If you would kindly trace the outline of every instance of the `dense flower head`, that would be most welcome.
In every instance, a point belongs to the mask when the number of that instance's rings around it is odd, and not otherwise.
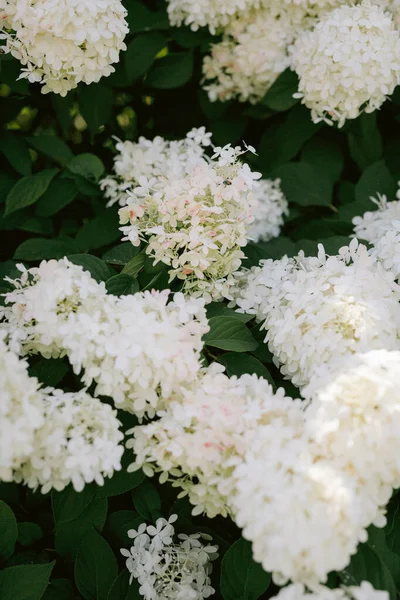
[[[98,283],[80,266],[72,264],[67,258],[57,260],[42,261],[39,266],[27,269],[21,264],[16,264],[22,276],[14,280],[7,279],[15,288],[5,295],[6,308],[0,309],[0,316],[4,316],[7,322],[1,325],[9,331],[12,343],[17,347],[22,344],[24,353],[41,353],[45,358],[56,357],[64,354],[62,326],[69,319],[70,315],[85,306],[86,312],[91,312],[95,310],[96,305],[100,305],[106,294],[106,289],[104,283]]]
[[[343,5],[321,17],[312,30],[306,30],[297,39],[292,49],[293,66],[299,77],[299,91],[298,96],[311,111],[312,119],[316,122],[323,120],[329,123],[337,121],[339,126],[343,125],[346,119],[356,119],[362,111],[371,112],[380,107],[388,96],[392,94],[400,79],[400,33],[396,30],[391,14],[368,0],[363,0],[359,5]]]
[[[0,379],[1,383],[0,400],[0,481],[11,481],[15,470],[19,468],[33,450],[35,432],[44,422],[43,408],[43,394],[40,390],[37,379],[28,375],[28,366],[25,360],[19,359],[17,355],[8,349],[4,341],[0,337]]]
[[[237,97],[242,102],[249,101],[255,104],[262,98],[277,78],[291,64],[288,49],[293,40],[296,30],[290,11],[284,7],[278,8],[273,4],[261,10],[251,12],[245,15],[240,15],[232,21],[224,31],[222,41],[212,46],[211,54],[205,57],[203,64],[204,88],[207,92],[211,101],[227,101]]]
[[[203,600],[214,594],[209,575],[212,571],[212,561],[218,557],[217,551],[218,547],[209,543],[211,539],[209,535],[197,533],[189,535],[181,534],[175,535],[174,523],[178,517],[173,514],[167,520],[163,518],[157,519],[155,526],[142,523],[137,530],[128,530],[128,536],[134,540],[133,545],[129,550],[121,549],[121,553],[126,559],[126,566],[131,575],[130,580],[137,579],[140,585],[139,592],[146,600]]]
[[[254,242],[263,241],[268,241],[279,236],[281,228],[284,222],[284,216],[289,215],[288,202],[280,187],[280,179],[270,180],[272,179],[260,179],[254,189],[254,203],[253,212],[254,220],[250,225],[248,233],[248,238]]]
[[[127,12],[120,0],[6,0],[2,15],[5,25],[12,33],[3,34],[6,40],[6,49],[23,64],[21,77],[26,77],[31,82],[42,82],[42,93],[54,92],[64,96],[80,82],[88,84],[99,81],[102,76],[108,77],[115,70],[112,64],[118,62],[120,51],[127,49],[123,39],[128,32],[128,27],[125,17]]]
[[[400,487],[400,466],[397,447],[399,443],[398,433],[400,425],[400,392],[398,381],[400,370],[400,352],[382,349],[355,355],[345,360],[327,374],[316,377],[303,391],[303,395],[312,400],[307,410],[307,425],[321,453],[337,468],[358,478],[358,484],[375,504],[383,510],[392,495],[392,488]],[[379,525],[384,525],[386,520],[382,516]]]
[[[277,595],[271,600],[389,600],[389,594],[387,591],[375,590],[369,581],[362,581],[359,586],[351,586],[347,587],[343,586],[341,588],[331,589],[324,586],[317,586],[311,590],[307,590],[303,584],[297,583],[289,585],[281,589]]]
[[[195,31],[201,27],[208,27],[213,34],[219,27],[225,27],[236,14],[240,15],[247,12],[250,8],[257,8],[261,5],[261,0],[230,0],[227,2],[216,0],[168,0],[168,14],[171,25],[178,26],[184,24],[189,26]]]
[[[35,489],[40,486],[43,494],[53,488],[59,492],[71,483],[76,491],[82,491],[86,483],[96,482],[99,486],[104,484],[104,477],[111,477],[114,472],[121,469],[121,459],[124,449],[121,443],[123,435],[119,430],[120,423],[115,413],[110,406],[90,396],[83,390],[76,393],[67,393],[60,390],[45,389],[44,410],[44,423],[35,433],[34,447],[28,458],[15,473],[15,480]]]
[[[378,199],[373,201],[377,204],[378,210],[365,212],[364,215],[353,218],[354,230],[356,236],[367,241],[373,245],[371,253],[377,260],[381,261],[385,269],[392,271],[397,280],[400,278],[400,199],[394,201],[388,202],[386,196],[378,194]],[[396,192],[399,199],[400,197],[400,192]]]
[[[382,265],[369,255],[367,249],[354,239],[348,247],[340,248],[338,256],[327,256],[321,244],[317,257],[305,257],[301,254],[294,259],[266,260],[246,274],[240,273],[236,276],[238,286],[231,285],[230,291],[240,310],[255,314],[267,332],[265,339],[284,375],[291,378],[295,385],[302,386],[307,384],[321,365],[327,365],[349,354],[383,348],[394,350],[399,347],[400,327],[398,304],[399,300],[399,286],[395,283],[393,274],[383,269]]]
[[[221,367],[214,363],[208,369],[198,383],[182,391],[168,402],[168,410],[159,413],[160,419],[144,426],[133,428],[134,439],[127,441],[127,447],[132,447],[135,455],[134,469],[142,466],[147,475],[151,475],[155,472],[161,472],[160,481],[171,480],[175,487],[181,487],[194,507],[193,514],[205,513],[210,517],[231,514],[230,500],[234,492],[232,472],[245,450],[243,439],[245,432],[251,430],[259,423],[269,423],[279,428],[280,422],[298,418],[302,421],[299,403],[286,397],[282,388],[275,394],[267,381],[254,375],[227,378]]]
[[[153,417],[154,411],[163,407],[163,397],[168,397],[183,384],[194,381],[201,367],[202,336],[209,330],[203,299],[186,298],[179,292],[169,302],[169,290],[145,292],[119,297],[106,294],[104,284],[99,284],[84,270],[65,259],[57,261],[43,261],[39,267],[23,271],[21,279],[14,281],[15,290],[6,294],[5,322],[3,326],[16,346],[26,353],[39,353],[45,357],[67,355],[75,373],[81,375],[83,381],[88,387],[94,380],[97,394],[112,397],[117,406],[142,417],[146,414]]]
[[[117,202],[122,206],[129,203],[131,191],[140,186],[142,181],[146,184],[156,178],[158,189],[163,184],[167,184],[169,180],[180,179],[191,173],[193,168],[203,160],[205,149],[211,145],[211,133],[206,132],[204,127],[192,129],[182,140],[169,141],[157,135],[152,141],[142,137],[136,142],[118,140],[116,146],[117,154],[114,159],[114,175],[105,177],[99,184],[104,193],[110,206]]]
[[[240,267],[244,254],[241,248],[246,245],[248,225],[253,221],[252,208],[253,204],[251,192],[255,182],[261,175],[252,171],[238,159],[243,152],[241,148],[228,145],[222,148],[215,148],[212,161],[204,160],[192,169],[191,173],[183,179],[172,180],[158,188],[157,180],[143,181],[141,187],[134,189],[128,205],[119,210],[124,239],[138,246],[142,239],[148,242],[146,251],[154,260],[154,264],[162,262],[169,266],[170,281],[176,278],[184,281],[183,289],[185,293],[204,297],[208,303],[212,299],[220,299],[223,295],[218,284]]]

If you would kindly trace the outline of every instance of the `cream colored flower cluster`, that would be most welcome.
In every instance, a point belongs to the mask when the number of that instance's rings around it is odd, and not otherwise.
[[[110,406],[90,396],[83,390],[77,393],[68,393],[50,388],[42,389],[36,378],[28,376],[27,362],[21,359],[0,340],[0,369],[1,381],[0,404],[0,481],[11,481],[22,482],[35,489],[41,487],[43,494],[53,488],[59,491],[71,483],[76,491],[81,491],[85,484],[95,481],[99,485],[103,485],[105,477],[112,477],[113,473],[121,469],[121,458],[124,450],[121,442],[124,436],[119,430],[120,423]]]
[[[39,82],[43,85],[42,93],[53,92],[64,96],[81,82],[90,84],[110,75],[115,70],[112,64],[119,61],[119,53],[127,48],[123,40],[128,32],[128,26],[125,19],[127,12],[120,0],[3,0],[1,13],[3,28],[8,30],[1,35],[6,41],[5,49],[21,62],[23,68],[20,77],[26,78],[31,82]]]
[[[397,193],[398,200],[388,202],[386,196],[378,194],[378,199],[374,201],[378,209],[374,211],[368,211],[361,216],[355,217],[353,220],[355,236],[367,241],[372,244],[371,255],[383,264],[384,268],[391,271],[396,279],[400,280],[400,189]]]

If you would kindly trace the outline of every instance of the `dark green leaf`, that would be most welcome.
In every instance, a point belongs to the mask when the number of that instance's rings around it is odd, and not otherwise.
[[[88,271],[94,279],[98,282],[107,281],[112,273],[111,269],[99,258],[95,256],[88,254],[71,254],[73,255],[68,255],[68,259],[74,264],[82,266],[84,270]]]
[[[53,258],[61,258],[76,251],[73,241],[59,240],[54,239],[50,240],[42,238],[31,238],[22,243],[16,250],[13,257],[18,260],[31,261],[45,260]]]
[[[143,250],[141,253],[137,255],[128,262],[122,270],[121,274],[127,274],[133,276],[131,277],[136,277],[143,267],[145,262],[145,254]]]
[[[193,55],[187,51],[180,53],[172,53],[156,61],[146,80],[147,85],[154,88],[161,89],[168,89],[177,88],[183,86],[191,79],[193,71]]]
[[[0,598],[7,600],[41,600],[48,583],[55,562],[46,564],[20,565],[6,568],[0,571]]]
[[[79,548],[74,569],[75,582],[80,592],[86,600],[107,600],[109,591],[118,573],[118,568],[116,559],[108,543],[95,530],[91,530],[84,538]]]
[[[79,93],[79,104],[81,115],[85,120],[91,133],[95,133],[103,125],[110,119],[114,98],[112,90],[104,85],[103,83],[99,83],[81,87]],[[70,164],[69,167],[72,171]]]
[[[92,182],[98,182],[104,172],[104,166],[102,162],[96,155],[89,153],[85,153],[76,156],[70,161],[68,165],[68,169],[73,173],[79,175]]]
[[[318,135],[312,138],[304,147],[301,154],[302,161],[311,165],[331,179],[332,183],[338,181],[341,175],[344,165],[344,158],[340,146],[336,142],[331,139],[321,137]]]
[[[86,222],[76,236],[76,242],[80,250],[83,251],[91,250],[100,248],[118,240],[121,236],[118,226],[118,215],[116,211],[111,210],[107,210],[100,215]]]
[[[16,180],[14,176],[9,173],[5,171],[0,171],[0,203],[5,202],[7,196],[10,191],[15,184]]]
[[[221,572],[220,589],[224,600],[257,600],[268,589],[271,579],[271,575],[263,570],[260,564],[253,562],[251,544],[247,541],[241,538],[227,551],[223,558],[221,566]]]
[[[209,321],[210,330],[203,338],[206,345],[235,352],[243,352],[255,350],[259,344],[254,339],[251,333],[244,323],[237,319],[230,317],[212,317]]]
[[[280,74],[261,101],[262,104],[275,111],[285,111],[293,107],[300,100],[293,98],[293,94],[298,91],[298,79],[297,74],[289,69],[287,69],[282,73]]]
[[[50,184],[45,193],[41,196],[36,205],[36,214],[39,216],[52,216],[70,204],[76,197],[79,191],[74,181],[66,179],[56,178]]]
[[[63,491],[59,492],[53,491],[51,495],[52,507],[54,519],[56,526],[62,523],[66,523],[77,519],[93,501],[96,495],[96,487],[93,485],[86,485],[82,491],[83,492],[76,492],[70,484]]]
[[[376,113],[362,113],[359,118],[351,122],[351,127],[348,134],[348,140],[350,155],[357,164],[362,171],[369,165],[382,159],[382,142],[381,135],[377,126],[376,117]]]
[[[67,579],[53,579],[50,583],[41,600],[75,600],[76,598],[74,591],[74,587],[71,581]]]
[[[304,206],[329,206],[331,203],[333,190],[331,180],[317,168],[304,162],[294,162],[284,164],[274,169],[273,176],[281,178],[281,186],[282,190],[289,202]]]
[[[162,516],[161,511],[161,501],[157,489],[146,479],[141,485],[133,490],[132,495],[133,503],[138,513],[147,521],[155,521]]]
[[[121,510],[112,513],[108,516],[105,528],[105,535],[116,548],[126,547],[127,548],[132,545],[132,541],[128,536],[128,531],[133,529],[137,530],[140,524],[143,523],[143,518],[138,515],[138,513],[132,510]]]
[[[0,557],[4,560],[8,559],[13,554],[18,534],[17,522],[13,512],[9,506],[0,499]]]
[[[109,593],[107,600],[142,600],[143,596],[139,592],[139,586],[135,578],[130,585],[129,582],[129,573],[125,568],[114,581]]]
[[[24,223],[18,227],[18,229],[32,233],[40,235],[50,236],[54,234],[54,228],[53,223],[50,218],[42,217],[31,217],[24,221]]]
[[[117,296],[128,295],[135,294],[139,289],[139,284],[137,280],[131,276],[126,274],[119,274],[110,278],[106,283],[107,293]]]
[[[145,74],[149,69],[153,63],[157,54],[166,44],[166,38],[162,33],[154,31],[137,35],[128,45],[127,51],[124,56],[125,71],[128,81],[132,82]]]
[[[6,132],[0,140],[0,149],[14,169],[20,174],[24,176],[30,175],[32,171],[32,162],[28,147],[23,137],[17,134]]]
[[[106,478],[103,486],[97,488],[97,497],[99,498],[116,496],[132,490],[141,484],[145,477],[141,470],[130,472],[127,471],[127,467],[133,462],[133,458],[131,452],[125,451],[122,461],[122,469],[114,474],[112,478]]]
[[[27,140],[32,147],[39,152],[44,154],[62,166],[66,166],[73,157],[73,153],[69,146],[60,138],[50,135],[37,135],[39,136],[28,137]]]
[[[6,199],[6,210],[5,214],[9,214],[13,212],[34,204],[44,193],[48,187],[51,181],[58,171],[57,169],[46,169],[34,175],[24,177],[17,182],[10,191]]]
[[[25,522],[21,523],[18,523],[18,543],[23,546],[28,547],[32,545],[37,541],[43,538],[43,531],[41,527],[37,524],[32,522]]]
[[[364,203],[365,207],[365,210],[373,210],[374,206],[370,199],[371,197],[376,198],[378,193],[386,195],[390,200],[394,198],[396,191],[396,185],[384,161],[379,161],[368,166],[361,176],[355,188],[355,200],[360,203]]]
[[[235,375],[239,377],[244,374],[254,374],[267,380],[275,388],[275,384],[269,371],[258,359],[250,355],[243,353],[231,353],[231,352],[221,356],[220,359],[221,363],[226,367],[227,373],[230,376]]]
[[[69,366],[67,361],[62,359],[51,359],[40,359],[29,371],[30,375],[37,378],[42,383],[46,386],[50,386],[55,387],[63,378],[69,370]]]
[[[131,0],[128,5],[128,17],[127,17],[130,33],[136,33],[144,31],[161,30],[167,29],[170,27],[166,10],[156,11],[152,11],[147,8],[145,4],[137,0]]]
[[[124,242],[107,251],[102,257],[103,261],[109,264],[120,265],[124,266],[135,256],[139,253],[139,247],[135,246],[128,242]]]
[[[225,305],[221,303],[217,302],[218,303],[211,303],[206,306],[207,314],[207,318],[210,319],[213,317],[221,316],[234,318],[246,323],[250,321],[254,318],[254,315],[243,313],[236,312],[233,308],[229,308]]]

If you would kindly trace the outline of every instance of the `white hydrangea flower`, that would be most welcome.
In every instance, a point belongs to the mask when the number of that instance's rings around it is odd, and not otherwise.
[[[44,402],[44,422],[35,434],[34,447],[28,458],[15,473],[15,480],[35,489],[40,486],[44,494],[53,488],[59,492],[71,483],[76,491],[82,491],[86,483],[96,482],[99,486],[104,484],[104,477],[112,477],[113,473],[121,469],[121,459],[124,449],[121,443],[123,435],[119,430],[120,423],[115,413],[110,406],[90,396],[84,391],[73,393],[66,393],[61,390],[45,389],[46,395]]]
[[[228,378],[219,365],[213,363],[198,382],[171,399],[165,412],[159,413],[160,419],[144,426],[139,426],[128,432],[134,434],[134,438],[127,441],[127,447],[132,447],[135,455],[135,463],[130,467],[131,471],[142,467],[150,477],[155,472],[161,472],[160,481],[172,481],[174,487],[181,487],[194,507],[193,514],[205,513],[210,517],[231,514],[230,501],[234,492],[232,471],[245,451],[243,434],[260,423],[270,423],[270,427],[279,425],[282,419],[302,418],[299,403],[285,396],[282,388],[274,395],[271,385],[265,380],[252,375]]]
[[[369,242],[373,245],[371,253],[377,260],[381,261],[385,269],[392,271],[396,279],[400,279],[400,200],[388,202],[386,196],[378,194],[378,200],[371,199],[378,205],[378,210],[365,212],[363,216],[358,216],[353,218],[354,230],[356,236]],[[400,198],[400,193],[397,191],[397,197]]]
[[[400,33],[396,29],[391,15],[382,8],[373,4],[368,0],[364,0],[358,5],[349,6],[343,5],[321,17],[312,31],[306,31],[298,37],[292,49],[293,66],[299,77],[299,91],[297,95],[311,111],[312,119],[316,122],[323,120],[329,123],[337,120],[339,127],[343,125],[346,119],[356,119],[362,111],[371,112],[380,107],[400,81]]]
[[[26,361],[19,359],[17,355],[8,349],[4,342],[0,337],[0,378],[1,382],[0,401],[0,480],[7,481],[12,481],[14,471],[19,468],[31,453],[33,449],[35,432],[44,423],[43,406],[43,394],[39,387],[37,379],[29,376]]]
[[[26,77],[31,82],[39,82],[43,84],[42,93],[54,92],[64,96],[80,82],[88,84],[99,81],[102,76],[108,77],[115,70],[112,64],[118,62],[120,51],[126,49],[124,39],[129,30],[125,19],[127,12],[120,0],[4,0],[2,15],[5,25],[13,33],[3,35],[6,39],[6,50],[21,62],[24,67],[20,77]]]
[[[305,586],[300,583],[291,584],[281,589],[278,594],[270,600],[389,600],[389,594],[387,591],[375,590],[369,581],[362,581],[359,586],[342,587],[335,589],[331,589],[324,586],[318,586],[311,591],[306,590]]]
[[[254,205],[253,212],[254,220],[249,227],[248,238],[254,242],[263,241],[268,241],[279,236],[281,228],[284,222],[284,216],[289,215],[288,202],[281,189],[280,184],[280,179],[273,180],[267,179],[260,179],[254,189]]]
[[[168,0],[168,14],[171,25],[174,26],[189,25],[194,32],[201,27],[208,27],[213,34],[219,28],[227,26],[234,16],[246,13],[250,8],[259,8],[263,0],[231,0],[227,1],[211,0]]]
[[[381,264],[368,254],[367,249],[354,239],[348,247],[340,248],[338,256],[326,256],[323,247],[319,246],[318,257],[306,258],[301,255],[294,259],[269,260],[261,261],[261,266],[253,268],[247,275],[240,274],[236,276],[238,286],[231,285],[230,291],[241,311],[254,314],[268,332],[265,339],[283,374],[292,379],[294,385],[303,386],[309,382],[320,365],[326,365],[349,354],[383,348],[394,350],[399,347],[400,335],[400,323],[398,305],[400,288],[394,281],[393,274],[384,270]]]
[[[94,311],[97,304],[101,305],[102,301],[106,294],[105,284],[96,282],[87,271],[65,259],[42,261],[39,266],[26,269],[22,264],[16,265],[22,274],[20,279],[12,280],[5,278],[9,283],[13,284],[15,289],[5,295],[6,308],[0,308],[0,317],[4,316],[7,322],[2,325],[10,334],[10,341],[17,348],[22,343],[24,353],[41,353],[45,358],[58,357],[65,353],[63,345],[63,336],[60,330],[62,326],[69,318],[72,313],[85,306],[87,311]]]
[[[146,251],[154,260],[154,264],[161,261],[169,266],[170,281],[176,278],[184,280],[184,293],[205,297],[206,302],[221,298],[221,290],[215,285],[240,267],[244,254],[241,248],[247,244],[247,227],[254,219],[252,213],[253,203],[251,191],[260,174],[252,172],[248,166],[240,161],[239,156],[244,152],[239,148],[228,145],[222,148],[214,148],[213,160],[199,162],[185,178],[172,180],[158,188],[156,180],[143,191],[143,187],[132,191],[130,203],[119,211],[124,239],[138,246],[142,238],[148,242]]]
[[[291,63],[288,48],[293,41],[296,31],[292,16],[291,11],[282,6],[278,7],[273,3],[264,9],[239,16],[225,29],[222,41],[212,46],[211,54],[205,57],[203,62],[204,88],[207,92],[211,101],[219,100],[226,101],[236,98],[242,102],[249,101],[255,104],[262,98],[277,78]]]
[[[130,583],[134,577],[140,584],[139,593],[147,600],[202,600],[208,598],[215,593],[209,577],[212,571],[212,561],[218,557],[218,546],[207,544],[212,538],[208,535],[199,533],[190,535],[181,534],[177,535],[178,540],[174,542],[175,530],[173,524],[178,519],[177,515],[173,514],[167,520],[163,518],[157,519],[155,526],[142,523],[137,530],[128,530],[128,536],[134,540],[131,550],[121,549],[121,553],[126,559],[126,567],[131,574]],[[202,540],[206,541],[205,545]]]
[[[122,206],[128,204],[130,199],[129,193],[135,190],[140,194],[145,194],[148,190],[148,185],[153,186],[156,178],[158,189],[164,182],[165,186],[171,180],[184,178],[191,173],[196,165],[203,162],[205,148],[211,145],[211,133],[206,132],[205,127],[193,128],[184,139],[173,141],[168,141],[158,135],[152,141],[142,137],[136,142],[118,140],[116,146],[118,153],[114,159],[114,174],[105,178],[100,182],[100,186],[108,200],[108,207],[118,202]]]
[[[400,417],[400,392],[398,381],[400,370],[400,351],[390,351],[382,349],[356,355],[346,359],[328,374],[319,374],[303,391],[303,395],[313,400],[307,410],[307,426],[311,432],[321,454],[339,469],[358,479],[358,484],[374,504],[381,508],[382,514],[377,526],[385,526],[384,509],[392,494],[392,488],[400,487],[400,467],[398,456]]]
[[[79,311],[72,313],[62,329],[63,345],[76,374],[82,371],[82,380],[87,386],[96,381],[96,394],[111,396],[118,408],[134,413],[140,418],[146,415],[153,418],[155,411],[164,408],[164,400],[185,384],[189,384],[195,380],[201,367],[200,353],[203,347],[202,335],[209,330],[202,299],[185,298],[182,294],[175,294],[173,301],[168,302],[169,289],[162,292],[145,292],[118,298],[111,296],[105,297],[99,310],[91,312]]]

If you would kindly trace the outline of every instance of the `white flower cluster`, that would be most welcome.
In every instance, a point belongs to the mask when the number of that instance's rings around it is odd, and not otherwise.
[[[338,256],[326,256],[323,247],[319,247],[318,257],[306,258],[301,255],[293,259],[263,260],[260,267],[254,267],[249,273],[237,273],[238,287],[232,285],[230,291],[241,311],[254,314],[267,331],[265,340],[284,374],[300,387],[307,384],[321,365],[327,364],[349,354],[383,348],[394,350],[399,347],[400,329],[400,319],[398,306],[400,289],[394,280],[393,274],[384,270],[381,264],[368,255],[367,249],[354,239],[348,247],[340,248]]]
[[[311,591],[306,590],[303,584],[298,583],[289,585],[280,590],[277,596],[274,597],[270,600],[389,600],[389,592],[374,589],[370,582],[366,581],[362,581],[359,586],[342,587],[335,589],[331,589],[323,586],[319,586]]]
[[[378,200],[374,200],[378,207],[378,210],[365,212],[363,216],[358,216],[353,219],[354,229],[356,236],[371,243],[373,247],[370,254],[380,261],[381,261],[385,269],[392,271],[396,279],[400,279],[400,191],[397,192],[398,201],[388,202],[386,196],[378,195]]]
[[[11,481],[13,477],[13,472],[20,467],[33,450],[35,431],[43,425],[43,396],[36,378],[29,377],[27,369],[28,365],[25,361],[19,360],[18,356],[9,350],[3,340],[0,338],[0,377],[1,381],[0,404],[0,481]]]
[[[158,189],[163,183],[167,185],[170,180],[182,179],[189,175],[197,165],[203,163],[205,148],[211,145],[211,133],[207,133],[204,127],[192,129],[183,140],[168,141],[158,135],[152,141],[141,136],[137,142],[127,141],[123,142],[119,140],[116,145],[117,154],[114,159],[114,175],[102,179],[100,186],[109,202],[108,207],[118,202],[122,207],[128,204],[133,190],[141,185],[156,179]]]
[[[246,12],[251,8],[260,6],[260,0],[231,0],[227,1],[211,0],[168,0],[168,14],[171,25],[175,26],[188,25],[195,31],[201,27],[208,26],[211,32],[215,33],[216,29],[227,25],[236,14]]]
[[[130,582],[135,577],[140,584],[139,593],[147,600],[202,600],[210,597],[215,591],[211,584],[209,575],[212,571],[212,561],[218,557],[216,545],[203,544],[201,540],[210,541],[211,537],[205,534],[177,535],[178,540],[174,542],[175,530],[173,524],[177,519],[177,515],[173,515],[167,520],[159,517],[155,526],[142,523],[137,530],[128,530],[128,536],[134,540],[131,550],[121,549],[121,553],[126,559],[126,565],[131,575]]]
[[[250,225],[248,233],[248,238],[254,242],[264,241],[268,241],[279,236],[284,220],[284,216],[289,215],[288,202],[281,189],[280,184],[280,179],[273,180],[267,179],[260,179],[254,187],[253,196],[254,194],[254,203],[253,212],[254,220]]]
[[[23,64],[21,77],[26,77],[31,82],[39,82],[43,84],[42,93],[53,92],[64,96],[80,82],[88,84],[99,81],[102,76],[108,77],[115,70],[112,64],[118,62],[120,51],[127,49],[124,40],[129,28],[125,19],[127,12],[120,0],[5,0],[2,4],[3,27],[13,32],[1,34],[6,41],[6,49]]]
[[[117,297],[105,294],[104,284],[96,282],[81,266],[72,265],[66,258],[59,261],[43,261],[39,267],[23,271],[21,279],[13,282],[17,289],[7,294],[4,315],[7,321],[5,325],[16,345],[21,344],[25,353],[41,353],[44,357],[66,355],[78,375],[83,368],[82,379],[87,386],[96,381],[96,393],[112,397],[118,407],[134,413],[141,418],[145,413],[153,417],[154,411],[163,408],[163,398],[167,398],[183,384],[192,382],[201,368],[200,353],[203,346],[202,336],[208,329],[203,300],[185,297],[179,293],[168,303],[169,291],[139,293],[132,296]]]
[[[211,54],[205,57],[203,62],[204,88],[207,92],[211,101],[219,100],[226,101],[236,98],[242,102],[249,101],[255,104],[262,98],[277,78],[291,63],[288,48],[293,41],[296,30],[290,11],[284,6],[279,9],[273,4],[263,9],[252,12],[233,20],[225,29],[222,41],[212,46]]]
[[[84,391],[76,393],[68,393],[50,388],[40,389],[37,379],[28,375],[26,362],[22,360],[0,340],[0,372],[2,388],[0,394],[0,480],[22,482],[35,489],[40,485],[44,494],[51,489],[62,490],[70,483],[80,492],[86,483],[94,481],[103,486],[104,477],[110,477],[121,468],[122,444],[123,435],[119,430],[120,423],[111,407],[90,396]]]
[[[339,127],[343,125],[346,119],[356,119],[362,111],[371,112],[380,107],[400,81],[400,33],[396,29],[391,15],[382,8],[373,4],[368,0],[363,0],[359,5],[341,6],[321,18],[311,31],[306,30],[297,39],[292,49],[293,66],[299,77],[299,91],[297,95],[311,111],[312,119],[316,122],[323,120],[330,124],[337,120]]]
[[[245,450],[243,439],[245,432],[251,431],[260,423],[268,423],[271,430],[275,427],[279,429],[280,423],[298,419],[301,412],[297,403],[285,396],[282,388],[274,395],[271,385],[265,380],[252,375],[228,378],[219,365],[213,364],[198,382],[168,402],[167,411],[159,413],[160,419],[144,426],[137,427],[127,433],[133,433],[135,437],[127,442],[127,447],[132,447],[135,455],[135,462],[132,470],[143,467],[146,474],[151,476],[155,472],[162,472],[160,482],[172,481],[174,486],[183,488],[182,496],[188,494],[190,502],[195,506],[193,514],[205,513],[210,517],[231,514],[230,500],[233,492],[232,472]]]
[[[372,523],[379,527],[385,526],[384,508],[400,481],[397,432],[400,424],[400,394],[396,383],[400,366],[400,352],[380,350],[347,358],[342,367],[333,369],[329,375],[319,380],[317,376],[303,394],[312,401],[304,412],[304,421],[297,431],[292,427],[276,432],[262,425],[249,433],[249,440],[243,439],[246,450],[242,463],[237,466],[233,474],[236,493],[231,497],[236,523],[243,528],[243,536],[252,541],[254,558],[268,571],[273,571],[277,582],[282,583],[289,579],[313,586],[319,582],[325,582],[329,571],[344,569],[360,543],[367,540],[367,527]]]
[[[222,148],[215,148],[212,160],[202,159],[185,178],[171,180],[158,186],[158,179],[142,179],[141,186],[131,191],[129,204],[119,210],[124,239],[138,246],[142,239],[148,242],[146,252],[154,259],[154,263],[162,262],[169,266],[170,281],[176,278],[183,280],[185,293],[204,297],[207,302],[224,297],[226,284],[225,278],[240,267],[244,254],[241,248],[246,245],[248,225],[254,220],[252,213],[253,201],[251,192],[255,182],[261,175],[252,171],[238,159],[243,152],[240,147],[228,145]]]

